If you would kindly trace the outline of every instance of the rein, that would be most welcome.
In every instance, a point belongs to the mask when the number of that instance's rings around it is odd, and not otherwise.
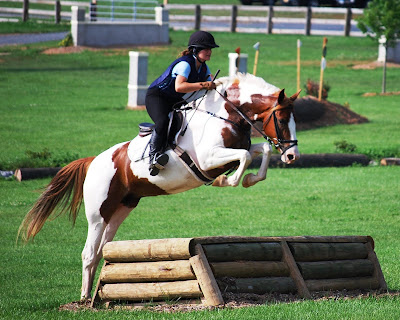
[[[248,123],[249,123],[251,127],[259,133],[272,145],[277,149],[279,148],[281,150],[281,154],[283,154],[289,149],[298,144],[298,140],[288,140],[282,139],[281,132],[278,125],[278,121],[275,112],[278,110],[282,110],[287,108],[283,108],[277,109],[275,107],[271,114],[265,122],[263,122],[263,129],[267,125],[273,115],[275,130],[277,138],[272,139],[267,136],[262,130],[258,129],[250,119],[240,110],[239,110],[237,106],[217,90],[215,90],[229,105],[233,109]],[[289,147],[284,147],[282,143],[290,143]],[[272,141],[276,140],[277,142]],[[291,107],[286,107],[289,108]]]

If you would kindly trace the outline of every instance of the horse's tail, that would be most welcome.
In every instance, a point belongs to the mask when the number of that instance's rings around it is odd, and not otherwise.
[[[17,240],[20,236],[26,242],[34,238],[41,229],[48,218],[55,210],[59,212],[57,216],[69,211],[70,219],[75,223],[83,198],[83,185],[89,165],[93,161],[94,157],[89,157],[76,160],[61,169],[51,181],[50,183],[24,219],[19,229]],[[72,197],[72,201],[68,200]]]

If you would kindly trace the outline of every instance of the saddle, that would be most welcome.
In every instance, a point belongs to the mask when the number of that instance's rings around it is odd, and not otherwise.
[[[179,157],[192,174],[201,182],[205,184],[210,184],[215,180],[210,177],[203,171],[199,167],[190,156],[187,152],[178,146],[176,139],[177,135],[181,133],[184,121],[184,117],[181,111],[177,110],[173,110],[169,115],[170,120],[169,122],[167,144],[168,145],[167,150],[170,149],[174,151]],[[139,136],[144,137],[150,135],[154,131],[155,124],[153,123],[144,122],[139,124]]]

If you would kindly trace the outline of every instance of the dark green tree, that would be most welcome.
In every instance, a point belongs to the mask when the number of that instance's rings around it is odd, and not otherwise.
[[[396,40],[400,38],[400,0],[373,0],[369,2],[367,7],[364,11],[364,15],[357,19],[358,28],[369,37],[379,44],[379,39],[387,39],[383,44],[385,47],[385,56],[383,70],[382,93],[386,92],[386,71],[387,49],[395,46]]]

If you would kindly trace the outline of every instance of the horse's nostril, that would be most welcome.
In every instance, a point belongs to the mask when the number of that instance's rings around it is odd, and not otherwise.
[[[289,160],[293,160],[294,159],[294,155],[290,154],[289,153],[288,158]]]

